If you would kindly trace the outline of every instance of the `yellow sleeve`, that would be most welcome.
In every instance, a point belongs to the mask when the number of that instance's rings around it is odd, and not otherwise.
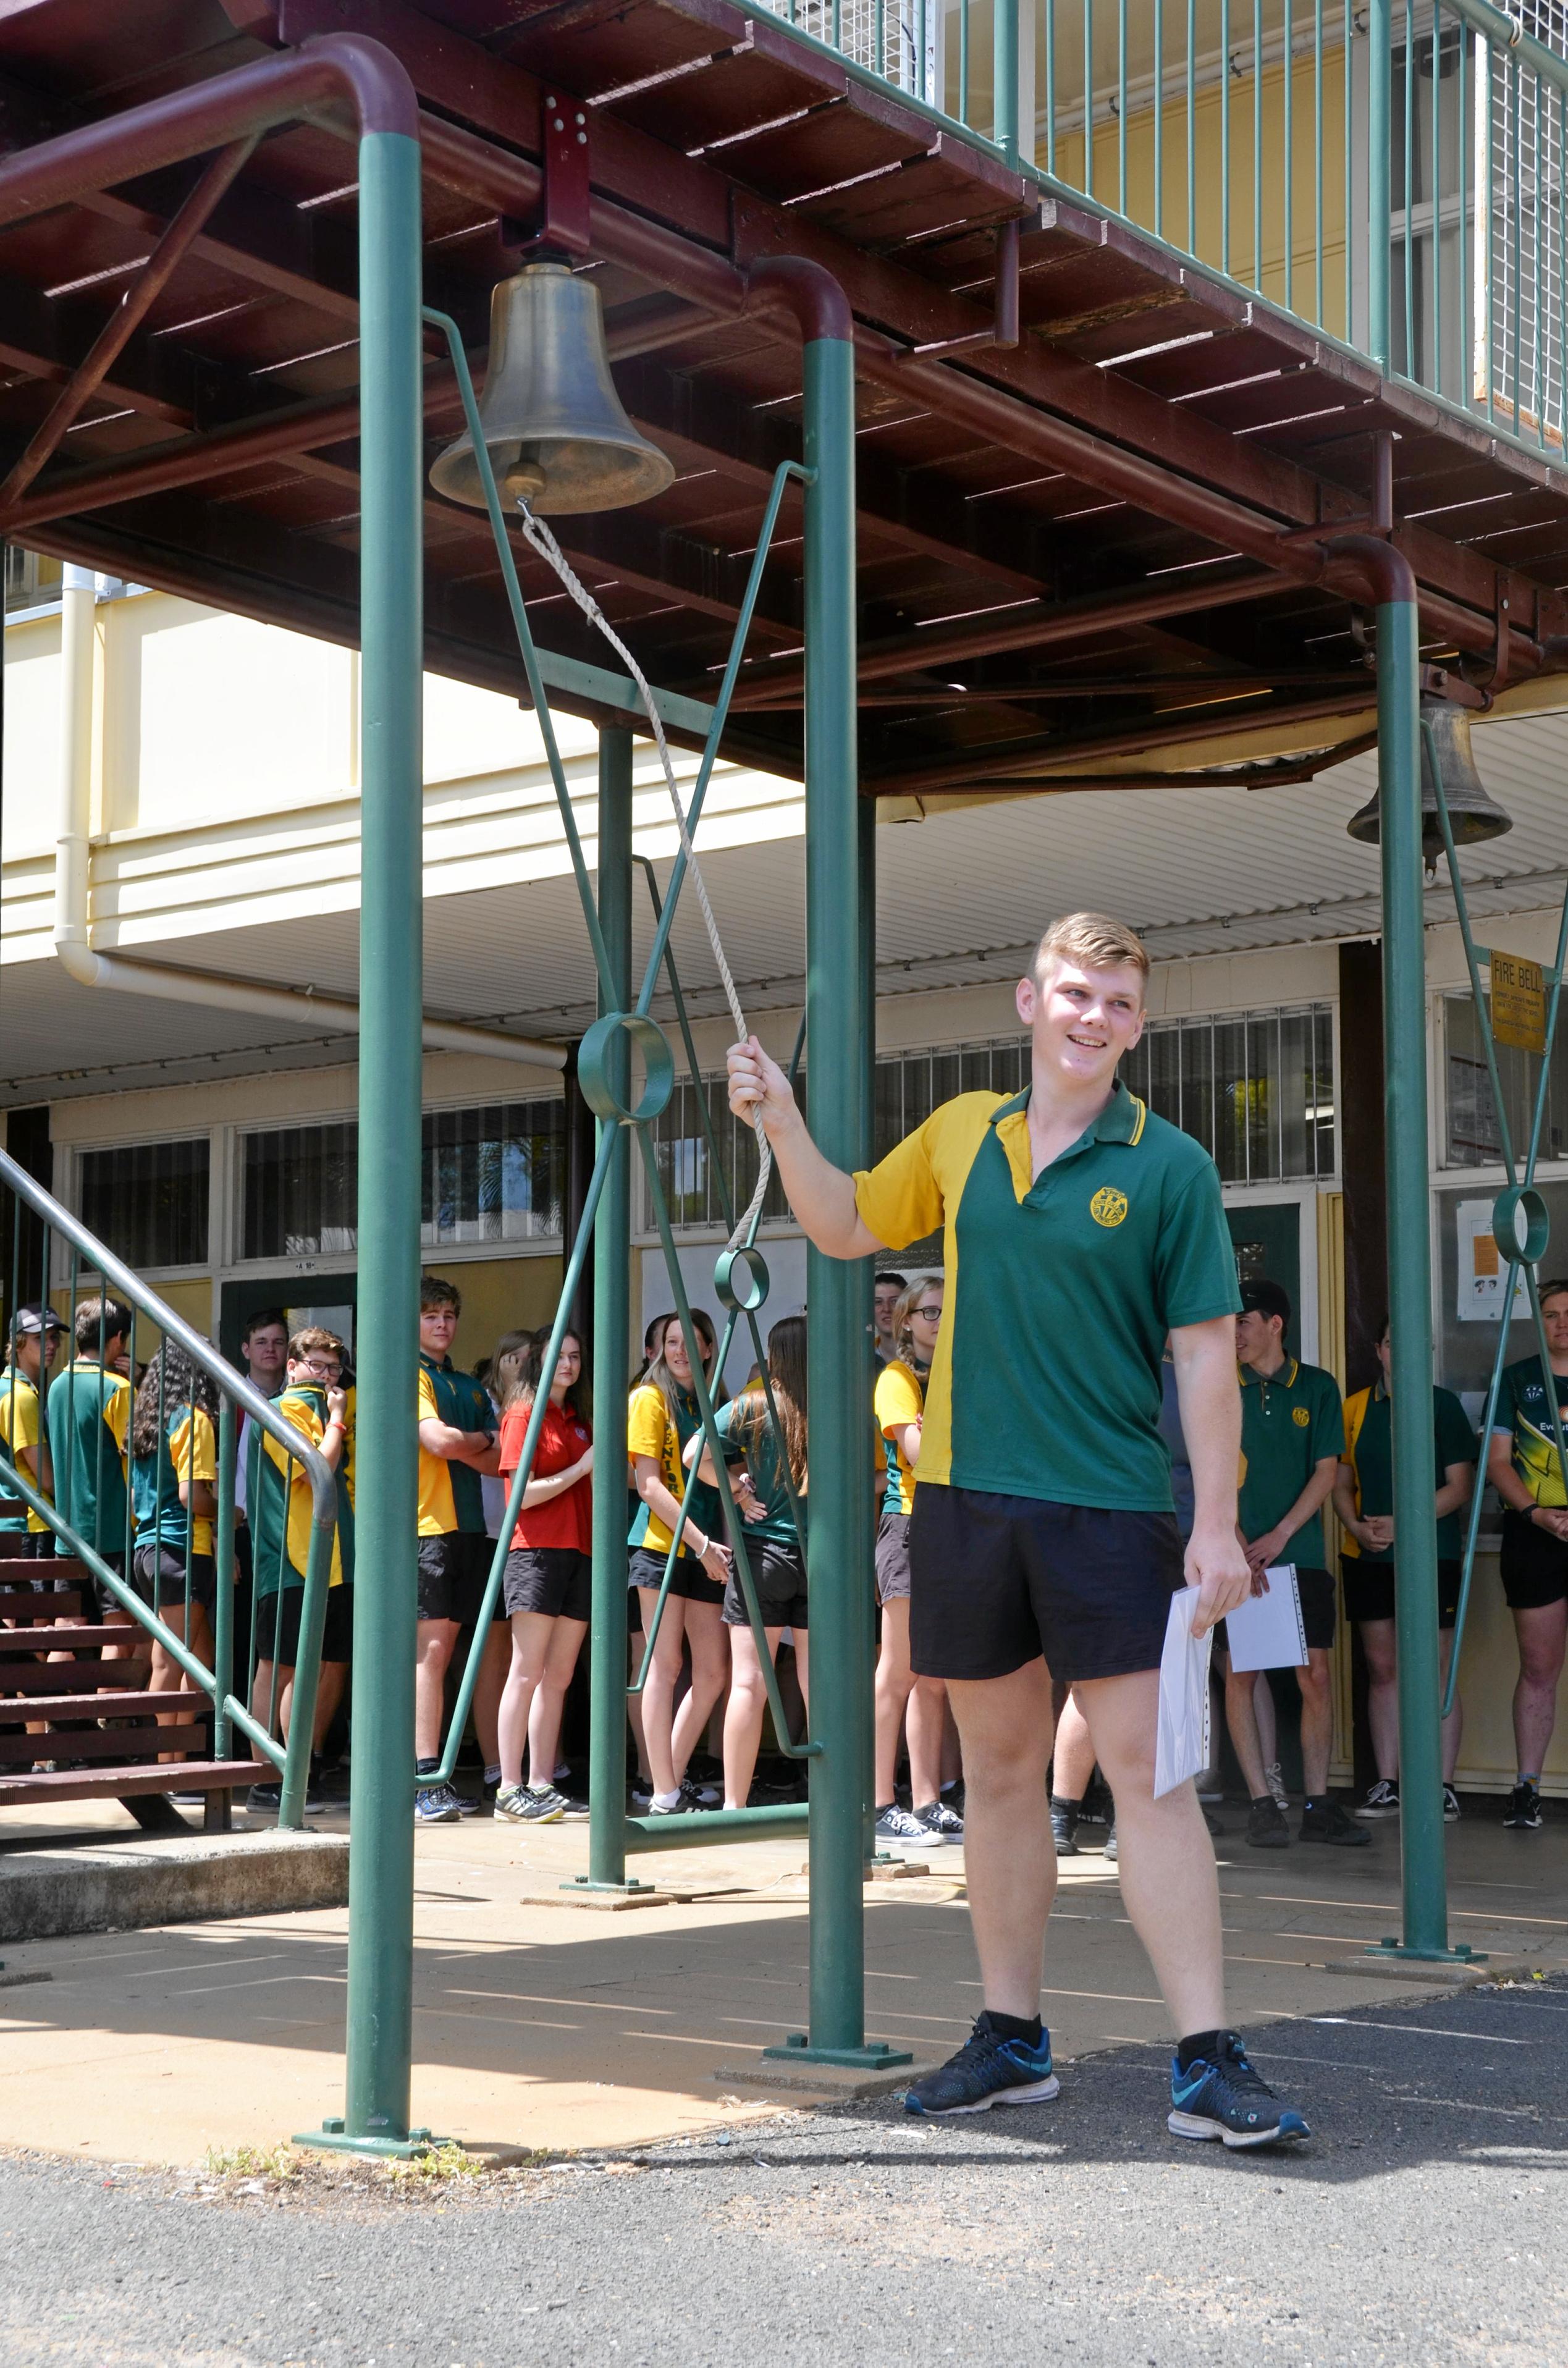
[[[879,1427],[883,1436],[891,1436],[895,1429],[901,1429],[920,1417],[923,1408],[919,1391],[907,1370],[897,1362],[883,1367],[875,1387],[874,1404]]]
[[[178,1481],[217,1483],[216,1440],[212,1421],[203,1410],[187,1408],[182,1418],[171,1429],[169,1437],[171,1458]]]
[[[627,1446],[629,1456],[646,1455],[655,1459],[663,1467],[666,1460],[665,1450],[668,1413],[662,1392],[654,1386],[642,1386],[634,1391],[630,1401],[628,1419]]]
[[[0,1435],[5,1438],[15,1458],[24,1452],[36,1448],[40,1440],[39,1400],[36,1393],[25,1383],[19,1386],[15,1379],[0,1402]]]
[[[432,1380],[422,1365],[418,1376],[418,1405],[417,1420],[440,1419]]]
[[[123,1463],[127,1453],[127,1442],[132,1409],[133,1393],[128,1383],[120,1377],[119,1387],[113,1390],[104,1409],[103,1418],[110,1430]]]
[[[324,1428],[309,1402],[286,1391],[277,1402],[278,1412],[311,1445],[320,1447]],[[293,1461],[295,1482],[304,1481],[303,1470],[297,1456],[291,1459],[287,1447],[265,1431],[261,1434],[263,1449],[281,1472]]]

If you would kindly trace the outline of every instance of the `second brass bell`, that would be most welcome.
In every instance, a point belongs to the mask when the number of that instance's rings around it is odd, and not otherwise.
[[[652,497],[672,483],[676,470],[667,456],[640,433],[624,411],[610,376],[599,290],[592,278],[553,261],[533,263],[492,291],[490,359],[478,408],[484,438],[504,504],[526,499],[540,516],[620,508]],[[436,491],[468,507],[483,507],[484,495],[471,438],[466,432],[433,463],[429,479]]]

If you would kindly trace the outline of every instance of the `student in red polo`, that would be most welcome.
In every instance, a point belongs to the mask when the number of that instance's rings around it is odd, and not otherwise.
[[[562,1709],[590,1618],[593,1451],[586,1412],[582,1343],[569,1331],[562,1340],[505,1572],[504,1604],[512,1630],[512,1658],[499,1708],[499,1747],[502,1779],[494,1814],[519,1823],[536,1825],[587,1813],[557,1791],[551,1780],[557,1764]],[[522,1353],[517,1382],[503,1411],[498,1468],[508,1481],[519,1464],[549,1345],[549,1332],[540,1331]],[[530,1782],[521,1782],[525,1741],[528,1748]]]

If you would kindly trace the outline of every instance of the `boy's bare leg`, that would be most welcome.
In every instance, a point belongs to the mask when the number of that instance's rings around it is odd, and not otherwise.
[[[435,1759],[439,1757],[445,1704],[445,1679],[459,1631],[459,1622],[448,1620],[419,1620],[416,1630],[415,1695],[415,1752],[418,1759]]]
[[[1042,1658],[1004,1677],[986,1680],[949,1680],[949,1692],[962,1747],[966,1791],[964,1853],[969,1901],[987,2009],[1031,2021],[1039,2012],[1045,1930],[1057,1883],[1045,1782],[1052,1735],[1051,1680]]]

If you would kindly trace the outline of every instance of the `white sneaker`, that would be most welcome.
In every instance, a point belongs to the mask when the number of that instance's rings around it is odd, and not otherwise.
[[[927,1850],[940,1847],[945,1837],[895,1803],[882,1809],[877,1816],[874,1831],[878,1840],[904,1849]]]
[[[1290,1796],[1282,1776],[1280,1762],[1275,1761],[1267,1768],[1265,1773],[1267,1789],[1282,1811],[1290,1806]]]
[[[526,1824],[540,1824],[562,1821],[566,1804],[551,1787],[539,1792],[519,1784],[503,1787],[497,1794],[494,1804],[494,1816]]]
[[[1397,1780],[1379,1780],[1370,1789],[1364,1803],[1352,1813],[1359,1819],[1371,1820],[1397,1817],[1400,1813],[1400,1796]]]

